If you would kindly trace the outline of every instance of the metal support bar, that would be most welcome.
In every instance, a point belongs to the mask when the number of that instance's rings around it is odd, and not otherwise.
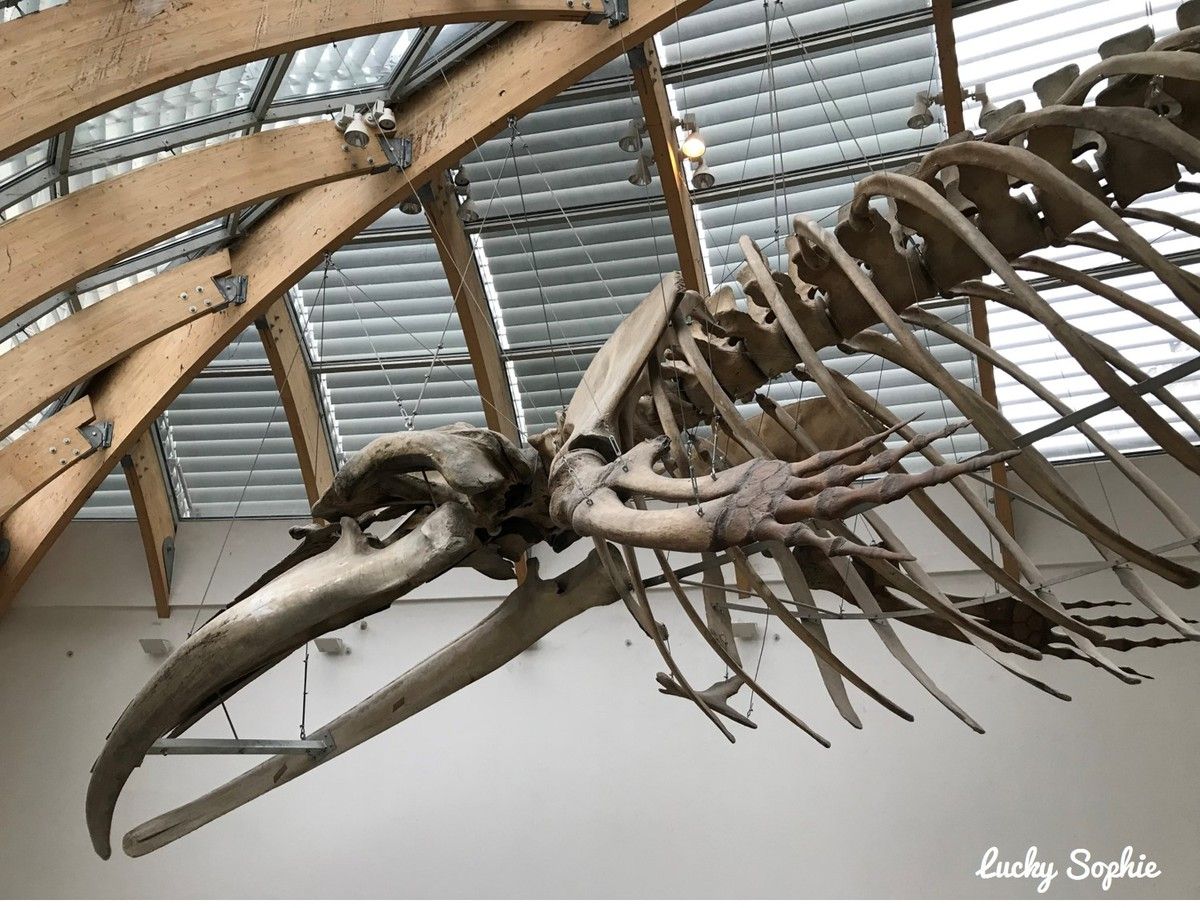
[[[166,755],[199,755],[232,754],[272,755],[281,754],[310,754],[316,756],[330,749],[333,743],[327,738],[317,738],[298,740],[258,739],[164,738],[160,738],[148,749],[147,754]]]
[[[1120,404],[1111,397],[1106,397],[1098,401],[1022,435],[1015,439],[1015,444],[1022,448],[1041,440],[1052,436],[1065,429],[1074,427],[1088,419],[1112,409]],[[1200,370],[1200,355],[1157,375],[1138,383],[1129,386],[1129,390],[1140,396],[1159,389],[1188,376]]]
[[[1048,580],[1032,589],[1035,593],[1064,583],[1107,570],[1127,565],[1128,561],[1123,559],[1115,562],[1097,562]],[[956,610],[1009,598],[1010,594],[1004,590],[969,600],[954,603]],[[1191,547],[1200,541],[1200,535],[1177,540],[1150,550],[1155,554],[1164,555],[1181,548]]]

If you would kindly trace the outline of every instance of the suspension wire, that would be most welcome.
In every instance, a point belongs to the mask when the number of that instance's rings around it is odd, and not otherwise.
[[[509,153],[514,163],[514,171],[521,211],[524,217],[531,266],[538,289],[540,305],[548,344],[553,346],[553,340],[550,329],[550,320],[545,290],[541,280],[537,263],[536,248],[533,240],[532,231],[528,215],[528,209],[521,177],[519,164],[516,159],[517,120],[511,115],[508,119],[509,135]],[[566,405],[562,379],[558,366],[558,358],[552,355],[551,359],[555,373],[556,383],[560,400],[560,405],[565,411]]]
[[[279,382],[280,402],[274,405],[232,513],[220,548],[200,601],[197,605],[188,637],[195,633],[197,622],[232,534],[232,530],[243,503],[272,427],[282,405],[283,396],[291,379],[293,369],[302,352],[308,328],[314,314],[314,310],[306,310],[305,319],[298,332],[300,342]],[[225,700],[221,699],[221,705],[235,738],[237,734],[230,717]],[[235,357],[246,331],[242,331],[234,345],[233,353]]]

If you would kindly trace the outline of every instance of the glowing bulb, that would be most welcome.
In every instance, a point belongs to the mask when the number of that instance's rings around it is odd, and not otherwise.
[[[706,150],[706,144],[698,129],[694,129],[689,132],[681,144],[680,149],[683,156],[694,161],[703,157]]]

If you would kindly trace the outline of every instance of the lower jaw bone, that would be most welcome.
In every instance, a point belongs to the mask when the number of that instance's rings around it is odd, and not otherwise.
[[[442,505],[411,534],[382,549],[372,548],[354,521],[344,519],[340,541],[330,549],[301,563],[210,621],[171,655],[123,712],[92,769],[86,802],[87,822],[95,851],[105,860],[111,855],[110,836],[114,807],[127,780],[156,739],[173,730],[205,704],[217,702],[249,675],[281,660],[304,643],[390,605],[397,598],[452,567],[478,546],[467,510],[456,504]]]

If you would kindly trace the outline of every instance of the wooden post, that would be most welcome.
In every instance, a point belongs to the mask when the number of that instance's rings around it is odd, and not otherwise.
[[[942,94],[948,130],[952,136],[965,130],[962,103],[962,89],[960,80],[953,21],[952,0],[933,0],[933,15],[936,46],[939,60]],[[1015,524],[1011,496],[1007,490],[1009,484],[1007,466],[1003,463],[995,463],[990,468],[994,489],[994,508],[997,519],[1015,539]],[[976,364],[981,396],[994,407],[999,407],[993,366],[989,361],[976,357]],[[977,298],[969,298],[972,332],[982,343],[990,345],[990,332],[985,301]],[[1009,551],[1003,550],[1002,561],[1005,571],[1011,576],[1019,579],[1019,567]]]
[[[498,337],[473,246],[457,213],[458,200],[448,173],[443,173],[434,179],[419,193],[449,284],[470,356],[488,427],[514,441],[520,441],[515,407]]]
[[[303,347],[304,341],[300,336],[287,300],[281,297],[272,304],[263,318],[256,320],[256,326],[278,387],[297,453],[309,503],[314,504],[329,488],[337,469],[331,438],[325,427],[322,405],[318,399]]]
[[[654,42],[650,40],[628,53],[637,90],[660,179],[661,188],[667,208],[685,286],[702,294],[709,293],[709,281],[703,258],[701,241],[678,144],[675,125]]]
[[[170,590],[173,565],[176,523],[174,509],[171,502],[171,486],[164,470],[155,435],[155,428],[151,425],[138,439],[121,461],[136,512],[151,579],[157,615],[161,618],[170,617]]]

